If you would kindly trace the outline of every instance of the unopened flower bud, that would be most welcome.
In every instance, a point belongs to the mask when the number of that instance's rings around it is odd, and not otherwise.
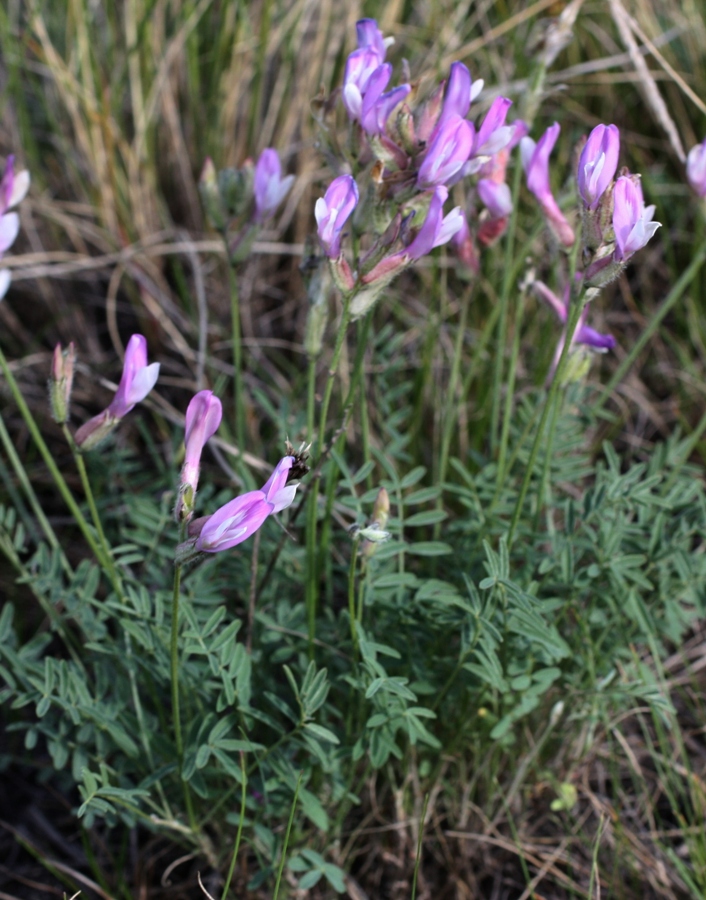
[[[72,341],[64,351],[60,343],[56,345],[53,356],[51,374],[49,385],[50,404],[53,418],[59,425],[68,422],[70,401],[75,365],[75,347]]]
[[[199,189],[204,209],[211,224],[217,231],[222,231],[226,225],[225,213],[221,199],[216,170],[211,157],[206,157],[199,182]]]
[[[342,253],[336,258],[330,259],[330,267],[333,280],[336,285],[343,294],[347,294],[351,292],[355,286],[355,279],[348,263]]]

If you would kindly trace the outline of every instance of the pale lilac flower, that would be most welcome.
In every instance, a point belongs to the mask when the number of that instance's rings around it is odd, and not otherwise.
[[[11,275],[9,269],[0,269],[0,300],[4,297],[8,290],[11,282]]]
[[[14,212],[10,212],[0,216],[0,257],[12,245],[18,234],[20,222],[18,214]]]
[[[638,250],[645,246],[660,226],[660,223],[651,221],[655,211],[655,205],[645,206],[639,176],[629,175],[618,178],[614,191],[613,225],[616,245],[614,256],[617,261],[627,260]]]
[[[418,172],[417,186],[423,189],[449,183],[460,172],[469,157],[474,141],[474,127],[470,122],[455,114],[447,118],[433,138]]]
[[[506,115],[513,101],[503,97],[498,97],[492,103],[477,133],[473,150],[473,156],[489,156],[505,148],[513,139],[515,132],[515,125],[505,125]]]
[[[343,104],[352,120],[360,120],[362,114],[363,98],[367,90],[373,75],[383,64],[382,60],[374,50],[369,48],[361,48],[350,54],[347,60],[344,75],[342,95]],[[380,91],[381,94],[387,83],[386,81]],[[387,80],[391,77],[391,66],[390,73]]]
[[[616,341],[612,335],[599,333],[586,324],[590,304],[586,304],[583,309],[571,342],[588,346],[597,352],[604,352],[615,347]],[[568,314],[570,298],[569,285],[566,286],[562,299],[558,298],[543,282],[535,281],[532,286],[533,293],[551,307],[561,322],[565,326],[568,320]],[[563,338],[558,349],[557,362],[563,346]]]
[[[9,209],[11,209],[20,203],[27,193],[30,183],[30,178],[28,170],[23,170],[15,174],[14,169],[14,155],[9,155],[7,159],[2,178],[0,181],[0,214],[5,213]]]
[[[687,157],[686,170],[688,180],[691,186],[700,197],[706,197],[706,138],[702,143],[695,146],[691,149]]]
[[[492,219],[503,219],[510,215],[512,211],[512,199],[511,192],[507,184],[504,182],[499,183],[491,179],[482,179],[478,181],[477,186],[479,197],[490,213]]]
[[[280,160],[276,150],[267,147],[261,154],[255,167],[254,182],[255,221],[262,222],[274,214],[277,208],[289,191],[294,180],[294,175],[289,175],[282,179]]]
[[[577,180],[579,193],[586,207],[595,211],[602,196],[613,180],[617,168],[620,145],[619,130],[615,125],[607,125],[600,124],[593,129],[581,153],[578,166]]]
[[[108,409],[109,413],[116,419],[122,418],[147,396],[155,385],[159,375],[160,363],[147,364],[147,342],[144,336],[137,334],[131,337],[126,349],[122,375],[117,391]]]
[[[464,220],[460,207],[455,208],[444,217],[443,212],[443,205],[448,196],[448,189],[443,186],[438,186],[434,191],[425,220],[414,239],[401,253],[415,260],[429,253],[433,249],[446,243],[459,231],[463,228]]]
[[[75,443],[87,450],[95,447],[135,405],[147,396],[157,381],[160,367],[159,363],[147,364],[147,343],[144,336],[137,334],[131,337],[126,349],[122,375],[116,394],[107,409],[87,422],[78,429],[75,435]]]
[[[261,490],[251,491],[236,498],[223,506],[206,520],[195,543],[195,549],[202,552],[214,553],[229,549],[244,541],[260,528],[269,515],[276,514],[293,503],[297,485],[285,485],[294,461],[294,456],[286,456],[280,460],[272,474]]]
[[[354,178],[348,174],[336,178],[328,188],[324,197],[317,200],[315,207],[315,217],[317,222],[319,239],[327,256],[335,260],[340,254],[340,245],[342,229],[358,203],[359,195],[358,188]]]
[[[560,132],[559,123],[553,123],[536,144],[530,137],[523,137],[520,142],[521,159],[527,178],[527,186],[537,199],[548,223],[560,242],[566,246],[572,246],[575,239],[574,232],[558,206],[551,191],[549,176],[549,157]]]
[[[185,458],[181,474],[180,482],[182,486],[190,486],[194,492],[198,484],[201,454],[206,443],[216,432],[221,422],[222,416],[222,403],[210,390],[204,390],[197,393],[192,399],[187,408],[185,420]]]
[[[392,75],[392,66],[387,62],[374,71],[363,94],[360,118],[361,125],[368,135],[377,135],[383,132],[388,118],[394,108],[402,102],[411,90],[410,84],[403,84],[386,93],[383,92]]]

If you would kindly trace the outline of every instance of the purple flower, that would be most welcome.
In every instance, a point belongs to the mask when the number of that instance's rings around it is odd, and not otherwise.
[[[359,48],[371,49],[375,52],[379,59],[379,64],[383,62],[386,54],[386,42],[377,24],[376,20],[369,18],[360,19],[356,24],[356,30]],[[388,41],[392,41],[391,37]]]
[[[107,409],[87,422],[78,429],[75,435],[75,443],[87,450],[93,448],[109,434],[121,418],[131,411],[135,404],[143,400],[154,386],[158,378],[160,363],[147,364],[147,341],[142,335],[132,335],[126,349],[122,375],[116,394]]]
[[[614,256],[617,261],[627,260],[638,250],[644,247],[661,224],[652,221],[655,209],[655,205],[645,206],[639,176],[629,175],[618,178],[614,191],[613,227],[615,234],[616,249]]]
[[[10,212],[0,216],[0,257],[11,246],[16,238],[19,231],[19,226],[20,222],[18,214],[14,212]]]
[[[490,156],[507,146],[513,138],[515,131],[515,125],[505,125],[506,115],[513,102],[507,98],[499,97],[494,100],[477,133],[473,151],[473,156]]]
[[[434,191],[425,220],[415,238],[401,253],[415,260],[429,253],[432,249],[448,242],[457,232],[463,228],[464,220],[460,207],[456,207],[444,217],[443,212],[443,205],[448,196],[448,189],[443,186],[438,186]]]
[[[560,242],[566,246],[572,246],[575,239],[574,232],[556,203],[551,190],[549,176],[549,157],[560,132],[559,123],[553,123],[536,144],[530,137],[523,137],[520,142],[521,159],[527,178],[527,186],[537,199],[550,227]]]
[[[215,433],[221,423],[222,415],[222,403],[210,390],[204,390],[197,393],[190,402],[187,408],[185,426],[185,459],[181,474],[180,482],[182,487],[189,486],[194,492],[197,487],[199,475],[201,454],[206,443]]]
[[[278,513],[293,503],[297,484],[285,485],[294,461],[294,456],[286,456],[280,460],[272,474],[261,490],[252,491],[242,495],[227,503],[206,520],[195,543],[195,549],[202,552],[213,553],[229,549],[244,541],[260,528],[269,515]]]
[[[453,116],[459,116],[464,120],[469,111],[472,97],[472,82],[470,73],[467,67],[461,62],[455,62],[451,65],[449,78],[446,87],[441,113],[432,134],[432,140],[444,123]],[[482,82],[478,83],[482,88]]]
[[[411,90],[411,85],[405,84],[397,87],[387,93],[383,93],[392,75],[392,67],[389,63],[385,63],[373,72],[363,96],[360,118],[361,124],[367,134],[374,135],[382,133],[388,118],[394,108],[401,103]]]
[[[359,197],[358,188],[354,178],[348,174],[336,178],[328,188],[324,197],[317,200],[315,207],[315,215],[318,227],[318,235],[326,255],[330,258],[335,259],[340,255],[341,230],[357,205]]]
[[[578,191],[587,208],[595,210],[601,197],[612,182],[617,168],[620,144],[619,131],[615,125],[607,125],[600,124],[593,129],[581,153],[578,166]]]
[[[261,154],[255,167],[254,180],[255,222],[262,222],[274,214],[277,208],[289,191],[294,180],[294,175],[288,175],[283,179],[281,175],[281,165],[277,151],[271,148],[267,148]]]
[[[158,378],[160,363],[147,364],[147,342],[144,336],[138,334],[131,336],[126,349],[122,375],[116,394],[107,411],[116,419],[122,418],[147,396],[154,386]]]
[[[417,186],[423,189],[449,183],[461,170],[468,158],[474,143],[474,127],[470,122],[455,114],[449,117],[436,132],[418,172]]]
[[[362,114],[363,98],[367,90],[373,75],[384,63],[375,50],[368,48],[361,48],[350,54],[346,63],[342,95],[342,100],[350,118],[354,120],[360,120]],[[381,94],[387,83],[387,81],[380,90]],[[391,77],[391,66],[390,73],[387,80]]]
[[[499,183],[491,179],[482,179],[478,181],[477,187],[480,198],[489,211],[492,219],[503,219],[510,215],[512,211],[512,199],[510,190],[507,184],[503,182]]]
[[[615,347],[616,341],[612,335],[600,333],[589,327],[586,323],[589,307],[588,303],[583,309],[571,342],[591,347],[598,352],[604,352]],[[570,300],[569,285],[565,288],[563,298],[558,298],[543,282],[535,281],[532,285],[532,290],[537,296],[551,307],[563,325],[566,325],[568,318],[568,309]],[[557,354],[560,355],[563,344],[563,338]]]
[[[688,180],[691,186],[700,197],[706,197],[706,138],[702,143],[695,146],[691,149],[687,157],[686,170]]]

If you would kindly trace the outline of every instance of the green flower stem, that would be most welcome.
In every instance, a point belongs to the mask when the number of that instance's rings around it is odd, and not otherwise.
[[[309,652],[313,657],[316,612],[318,593],[317,513],[319,488],[321,476],[320,471],[310,484],[308,494],[306,541],[306,556],[307,570],[305,602],[309,640]],[[324,392],[320,416],[314,459],[318,462],[323,449],[328,412],[341,353],[350,320],[350,310],[352,295],[345,295],[343,299],[343,309]]]
[[[308,385],[307,394],[307,443],[310,444],[313,442],[315,422],[315,406],[316,384],[316,357],[310,357],[308,364],[308,377],[307,381]]]
[[[682,274],[665,299],[652,316],[644,330],[603,390],[593,406],[594,413],[601,409],[615,388],[620,382],[650,340],[662,321],[679,299],[694,279],[706,260],[706,240],[700,245],[688,267]]]
[[[233,852],[228,872],[220,900],[227,900],[228,893],[234,872],[241,841],[246,809],[246,798],[247,776],[245,765],[245,754],[241,751],[240,756],[242,780],[241,783],[241,796],[239,820]]]
[[[183,762],[184,758],[182,733],[181,728],[178,653],[179,613],[180,588],[182,569],[182,564],[175,564],[172,606],[172,616],[170,650],[171,687],[172,699],[172,715],[174,735],[178,759],[179,777],[182,782],[187,813],[192,832],[196,834],[198,830],[193,808],[189,786],[182,776]]]
[[[559,414],[563,404],[564,390],[559,390],[556,395],[551,414],[547,439],[545,447],[544,460],[538,490],[538,499],[535,517],[535,531],[538,531],[541,517],[541,513],[544,497],[548,482],[551,468],[553,445],[555,437]]]
[[[234,265],[230,261],[230,253],[228,243],[227,233],[223,233],[223,238],[225,246],[228,274],[231,311],[232,344],[234,375],[234,408],[236,444],[239,452],[238,461],[239,472],[243,478],[243,455],[245,450],[244,391],[242,353],[241,319],[238,283]]]
[[[282,854],[279,867],[273,896],[273,900],[277,900],[283,872],[286,860],[286,856],[290,838],[299,792],[304,772],[300,772],[295,791],[289,818],[282,848]]]
[[[29,479],[26,470],[19,457],[1,415],[0,416],[0,440],[33,512],[51,548],[59,553],[62,567],[67,574],[71,574],[72,570],[56,535],[43,510]]]
[[[526,289],[519,290],[514,322],[515,328],[507,381],[503,414],[496,480],[496,495],[501,491],[506,472],[506,463],[513,407],[515,398],[514,394],[518,360],[520,351],[521,329],[526,296]]]
[[[517,210],[521,183],[522,165],[516,164],[513,178],[512,201],[512,210],[506,236],[505,247],[504,275],[499,302],[498,321],[498,333],[493,380],[490,433],[490,442],[491,454],[494,454],[497,446],[502,388],[503,367],[507,334],[509,297],[514,278],[514,270],[515,236],[517,224]]]
[[[69,487],[62,475],[44,439],[11,371],[4,353],[0,348],[0,366],[14,400],[38,450],[44,461],[59,491],[96,559],[103,565],[103,552]]]
[[[556,400],[557,395],[562,385],[562,380],[568,364],[572,339],[578,323],[584,304],[584,297],[578,297],[571,302],[564,344],[557,368],[544,404],[540,420],[532,447],[512,519],[508,535],[508,549],[512,546],[513,539],[536,463],[539,448],[544,432],[548,416]]]
[[[62,426],[62,430],[73,455],[89,509],[94,528],[98,536],[102,551],[103,563],[116,594],[121,602],[125,602],[124,591],[114,561],[111,550],[105,535],[86,468],[82,453],[77,446],[65,422]]]
[[[351,636],[353,647],[354,657],[357,661],[359,650],[357,630],[356,597],[356,574],[359,542],[359,538],[357,535],[353,540],[348,578],[348,606]]]

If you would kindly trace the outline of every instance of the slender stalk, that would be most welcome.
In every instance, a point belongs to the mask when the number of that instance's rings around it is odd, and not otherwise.
[[[354,658],[357,659],[359,651],[358,648],[357,623],[355,590],[357,561],[358,556],[359,538],[357,535],[353,541],[351,553],[351,558],[348,577],[348,606],[351,636],[354,652]]]
[[[496,448],[500,414],[504,352],[507,337],[509,296],[513,281],[515,241],[517,222],[517,211],[521,181],[522,169],[521,165],[516,165],[513,177],[512,204],[512,211],[506,235],[505,248],[504,273],[503,282],[499,301],[498,322],[498,339],[495,357],[491,414],[490,437],[491,454],[494,454]]]
[[[189,786],[182,776],[184,755],[183,750],[183,740],[181,728],[178,655],[179,611],[180,589],[182,569],[182,564],[175,563],[172,605],[172,616],[170,650],[171,691],[172,695],[172,715],[174,735],[177,752],[179,772],[179,777],[182,782],[187,813],[192,832],[197,833],[197,825],[194,814]]]
[[[27,474],[26,470],[17,453],[3,419],[0,414],[0,439],[7,455],[34,514],[51,548],[59,553],[62,567],[67,574],[71,574],[71,567],[62,549],[58,539],[41,506]]]
[[[541,511],[544,500],[544,496],[550,473],[554,440],[560,411],[563,405],[564,391],[561,390],[557,392],[553,405],[545,449],[544,460],[538,490],[538,500],[535,518],[535,532],[539,529]]]
[[[562,380],[568,363],[572,339],[578,323],[584,304],[584,298],[580,297],[571,302],[564,344],[557,368],[548,394],[546,398],[526,469],[513,515],[508,535],[508,547],[512,547],[512,542],[535,466],[539,448],[543,435],[549,413],[553,406],[557,394],[562,384]]]
[[[221,900],[227,900],[227,897],[234,872],[240,845],[245,817],[246,805],[246,797],[247,775],[245,767],[245,756],[241,750],[240,757],[242,778],[241,787],[241,795],[240,812],[235,844],[227,876],[221,897]]]
[[[317,518],[318,495],[321,476],[320,472],[311,482],[308,496],[306,542],[306,553],[307,571],[305,601],[309,640],[309,654],[313,656],[316,611],[318,592]],[[343,297],[343,309],[324,392],[319,422],[319,429],[316,439],[316,449],[314,457],[317,461],[323,450],[328,411],[341,353],[350,320],[350,305],[351,297],[348,295]]]
[[[310,356],[308,366],[308,370],[307,409],[307,443],[311,444],[313,440],[315,423],[315,405],[316,383],[316,358]]]
[[[239,469],[243,468],[243,455],[245,447],[244,401],[245,397],[243,375],[241,322],[239,292],[235,269],[229,258],[229,248],[227,235],[224,231],[223,238],[226,252],[231,310],[232,351],[233,355],[234,379],[234,409],[236,442],[239,452],[238,463]]]
[[[652,316],[644,330],[623,361],[618,367],[593,406],[594,413],[602,408],[612,392],[622,379],[645,347],[665,317],[681,297],[684,292],[696,276],[706,259],[706,240],[699,247],[690,264],[682,274],[665,299]]]
[[[464,342],[469,308],[473,297],[474,284],[470,284],[461,301],[461,309],[454,347],[454,351],[447,389],[447,401],[444,413],[444,421],[442,435],[438,476],[439,483],[443,483],[446,477],[451,441],[455,429],[458,423],[458,416],[454,415],[456,403],[455,403],[460,374],[461,361],[463,357]]]
[[[515,315],[515,330],[511,354],[505,397],[496,480],[496,494],[500,491],[505,478],[507,453],[514,400],[514,391],[520,348],[521,330],[526,294],[526,290],[522,289],[518,293],[517,305]]]
[[[38,450],[44,461],[59,491],[96,559],[102,563],[102,550],[69,487],[62,475],[44,439],[11,371],[4,353],[0,348],[0,366],[14,400]]]
[[[120,600],[124,601],[124,592],[122,588],[120,577],[115,566],[111,550],[105,535],[86,468],[82,453],[77,446],[66,424],[62,424],[62,430],[72,453],[79,475],[91,516],[92,521],[102,549],[103,563],[114,589]]]
[[[411,894],[411,900],[416,900],[416,895],[419,867],[420,867],[425,823],[430,794],[428,792],[425,796],[421,818],[418,827],[418,836],[415,861]]]
[[[303,775],[302,771],[300,773],[295,791],[282,849],[282,855],[279,867],[273,896],[273,900],[277,900],[284,867],[286,860],[286,853],[288,846],[296,808],[297,801]]]

